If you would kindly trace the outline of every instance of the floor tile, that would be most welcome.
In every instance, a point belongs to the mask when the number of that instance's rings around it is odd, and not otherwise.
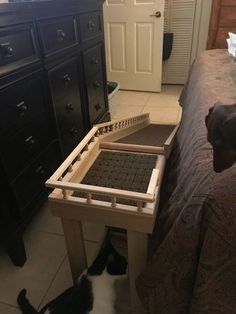
[[[18,309],[9,305],[1,303],[0,304],[0,313],[3,314],[21,314],[22,312]]]
[[[151,93],[149,98],[147,102],[146,101],[146,105],[151,106],[157,107],[161,106],[165,108],[168,107],[178,106],[179,104],[178,100],[182,89],[184,87],[181,85],[164,85],[163,84],[161,93]]]
[[[179,110],[179,106],[178,99],[180,95],[183,85],[162,85],[162,93],[148,93],[128,91],[118,91],[115,95],[110,101],[110,111],[112,119],[120,119],[125,118],[147,112],[150,112],[151,120],[162,123],[169,124],[176,124],[179,120],[181,116]]]
[[[181,92],[183,89],[183,85],[170,85],[164,84],[163,83],[162,88],[161,94],[168,95],[173,95],[179,97]]]
[[[129,106],[122,104],[118,104],[120,105],[112,105],[110,109],[112,119],[120,119],[129,117],[141,114],[144,106]]]
[[[23,267],[15,267],[9,260],[8,256],[3,252],[0,253],[0,302],[2,302],[16,306],[16,298],[19,292],[22,288],[26,288],[28,290],[28,294],[33,304],[37,307],[60,266],[65,257],[66,253],[64,238],[62,236],[45,233],[30,229],[25,236],[25,243],[27,255],[27,261]]]
[[[55,234],[62,235],[64,234],[61,222],[61,219],[57,217],[52,215],[50,209],[50,204],[49,202],[45,202],[45,203],[38,213],[34,218],[31,224],[31,228],[38,231],[50,233]],[[88,223],[83,225],[84,239],[97,242],[101,240],[104,236],[105,232],[105,227],[101,225],[97,224],[94,224]]]
[[[50,209],[50,204],[47,200],[45,203],[34,218],[31,224],[31,227],[36,230],[52,233],[62,235],[64,234],[60,218],[57,217],[52,215]]]
[[[64,291],[72,285],[73,285],[71,273],[69,263],[68,257],[66,257],[63,262],[53,281],[48,290],[44,296],[40,305],[40,308],[46,304]],[[90,266],[96,257],[100,249],[100,247],[97,243],[86,241],[85,242],[85,247],[87,256],[88,264]]]
[[[121,90],[122,91],[119,91],[112,97],[111,102],[114,104],[134,106],[141,106],[145,105],[148,100],[150,96],[150,93],[142,92],[129,91],[125,91]]]
[[[40,305],[40,309],[42,307],[50,301],[52,300],[68,288],[73,285],[73,283],[69,264],[68,257],[66,256],[55,278],[42,300]]]
[[[179,105],[178,98],[178,96],[172,95],[165,95],[161,94],[153,93],[150,97],[146,104],[146,106],[161,107],[165,108],[168,107],[174,107]]]
[[[156,108],[152,106],[145,106],[142,113],[150,113],[150,117],[151,121],[164,124],[177,124],[177,119],[179,112],[179,107],[172,107],[160,108]]]

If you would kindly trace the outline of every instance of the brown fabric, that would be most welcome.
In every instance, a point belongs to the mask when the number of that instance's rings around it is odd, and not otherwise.
[[[115,142],[124,143],[141,145],[150,146],[163,147],[166,141],[175,127],[175,125],[165,125],[151,124],[146,127],[140,130],[118,140]]]
[[[183,116],[175,145],[168,163],[162,192],[160,209],[154,233],[150,241],[153,253],[146,267],[137,279],[137,290],[149,313],[156,314],[200,313],[223,314],[236,313],[236,165],[219,174],[213,172],[209,175],[212,169],[212,149],[207,140],[205,117],[215,102],[220,101],[225,104],[231,104],[236,102],[236,66],[233,60],[225,50],[212,50],[203,53],[198,57],[193,66],[187,83],[180,98],[183,109]]]

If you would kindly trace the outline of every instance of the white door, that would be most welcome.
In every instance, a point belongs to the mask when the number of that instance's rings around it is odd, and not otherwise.
[[[161,92],[161,86],[162,61],[163,39],[163,22],[164,0],[106,0],[104,4],[104,17],[105,39],[106,50],[107,72],[108,80],[119,82],[122,89]]]

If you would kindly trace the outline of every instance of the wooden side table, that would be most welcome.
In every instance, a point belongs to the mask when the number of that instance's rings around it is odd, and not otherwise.
[[[82,228],[82,224],[86,222],[121,228],[127,230],[129,276],[132,314],[144,314],[145,312],[136,293],[135,281],[147,261],[147,246],[148,234],[152,233],[154,226],[159,202],[160,186],[162,181],[166,160],[165,152],[169,153],[177,127],[171,133],[166,140],[164,147],[155,147],[133,144],[111,143],[112,135],[117,139],[139,131],[150,123],[148,114],[138,116],[100,125],[93,128],[45,184],[49,187],[55,188],[49,196],[52,214],[61,218],[63,227],[70,264],[73,279],[76,280],[87,265]],[[138,161],[132,181],[134,185],[129,185],[128,179],[121,183],[127,188],[117,188],[112,180],[121,170],[117,161],[112,174],[109,173],[110,165],[113,161],[114,156],[123,160],[127,157]],[[91,178],[91,174],[102,168],[103,162],[107,168],[100,174],[101,182],[106,174],[106,186],[99,186],[97,180],[95,185],[88,183]],[[138,177],[142,183],[141,192],[135,181]],[[126,171],[129,178],[129,171],[133,171],[131,166],[134,162],[130,162]],[[142,162],[146,163],[141,167]],[[127,152],[129,146],[129,154]]]

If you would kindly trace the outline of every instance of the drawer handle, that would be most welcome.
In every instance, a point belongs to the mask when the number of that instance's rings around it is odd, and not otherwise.
[[[70,133],[74,135],[78,134],[78,130],[74,127],[70,129]]]
[[[25,138],[25,143],[30,144],[28,145],[33,146],[35,144],[35,140],[34,140],[33,136],[28,137],[26,140]]]
[[[95,105],[96,112],[97,110],[98,112],[101,108],[101,105],[99,103]]]
[[[91,64],[96,65],[98,64],[98,60],[94,58],[91,59]]]
[[[20,103],[16,105],[16,107],[18,111],[21,115],[24,115],[28,108],[24,101],[21,101]]]
[[[74,110],[74,107],[72,103],[70,103],[66,105],[66,110],[69,112]]]
[[[88,28],[89,30],[93,30],[95,27],[96,25],[91,19],[88,23]]]
[[[58,41],[63,41],[65,39],[66,35],[66,33],[62,30],[64,29],[57,29],[57,37]]]
[[[102,85],[97,81],[96,80],[93,84],[94,88],[96,89],[100,87]]]
[[[63,77],[63,79],[66,85],[67,85],[71,82],[71,78],[70,78],[69,74],[65,74]]]
[[[7,43],[1,43],[0,46],[0,53],[2,58],[7,57],[11,57],[13,54],[13,48],[11,47],[9,42],[5,42]]]
[[[44,171],[43,166],[40,166],[35,170],[36,174],[41,175],[41,176],[45,174],[45,169]]]

